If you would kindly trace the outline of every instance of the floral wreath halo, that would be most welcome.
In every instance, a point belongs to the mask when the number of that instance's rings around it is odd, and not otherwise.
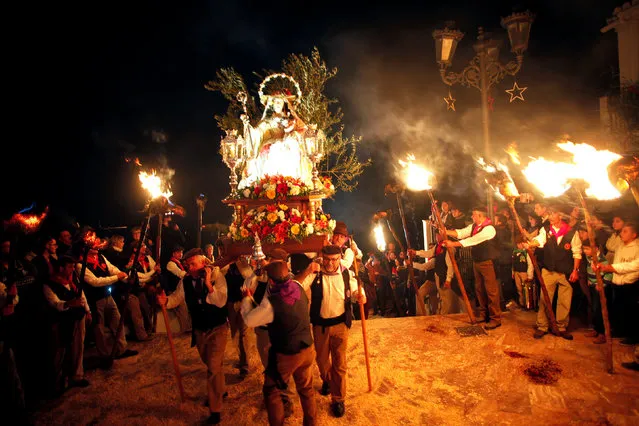
[[[292,77],[284,73],[276,73],[268,76],[264,79],[260,85],[258,93],[259,93],[259,98],[262,105],[266,105],[271,98],[280,97],[285,99],[291,102],[295,105],[298,105],[301,101],[302,95],[300,87],[296,80]],[[292,95],[288,88],[281,92],[277,92],[270,94],[264,94],[265,87],[269,82],[276,78],[281,78],[288,79],[295,87],[296,93]]]

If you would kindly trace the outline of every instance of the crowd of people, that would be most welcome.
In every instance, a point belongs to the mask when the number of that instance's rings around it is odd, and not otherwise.
[[[264,260],[248,256],[228,257],[222,244],[184,250],[185,239],[178,226],[166,216],[159,251],[139,226],[132,228],[124,235],[113,233],[104,241],[90,228],[60,230],[55,236],[40,234],[33,245],[16,250],[17,235],[6,231],[2,238],[0,293],[0,383],[7,396],[0,401],[0,406],[25,422],[29,408],[44,398],[60,398],[68,388],[91,386],[83,374],[87,361],[83,351],[90,346],[96,354],[95,368],[110,369],[117,360],[138,355],[126,345],[129,340],[145,342],[155,338],[157,309],[163,305],[178,318],[181,333],[189,333],[207,372],[209,424],[220,423],[226,388],[222,367],[227,343],[238,344],[236,366],[240,380],[250,374],[248,334],[253,330],[264,375],[263,392],[270,424],[281,425],[292,412],[294,382],[307,426],[318,423],[312,370],[316,364],[322,381],[319,394],[330,397],[330,411],[336,418],[345,415],[348,335],[353,320],[359,319],[358,303],[364,304],[365,318],[461,313],[470,308],[487,331],[500,327],[506,310],[537,310],[534,338],[543,338],[549,331],[566,340],[573,340],[571,318],[585,318],[583,325],[595,344],[606,343],[596,273],[603,276],[613,335],[626,345],[639,344],[639,249],[637,224],[621,214],[614,214],[608,228],[600,217],[591,217],[596,239],[592,245],[580,210],[538,203],[527,219],[522,233],[508,208],[497,212],[493,223],[483,207],[472,208],[470,218],[451,202],[441,202],[441,218],[447,234],[437,232],[436,242],[425,250],[397,250],[394,244],[365,256],[352,239],[344,222],[338,222],[320,254],[288,253],[280,248],[266,252]],[[539,295],[543,280],[552,301],[558,328],[550,327],[545,300]],[[539,264],[541,278],[534,273],[531,254]],[[453,262],[458,264],[464,292],[457,279]],[[625,368],[638,370],[638,362],[622,363]],[[592,246],[596,247],[597,262],[594,267]],[[461,293],[468,295],[468,306]]]

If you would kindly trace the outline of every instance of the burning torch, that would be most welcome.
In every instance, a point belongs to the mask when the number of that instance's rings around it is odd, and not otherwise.
[[[515,207],[515,199],[519,198],[519,193],[508,171],[508,167],[500,163],[496,165],[489,164],[480,159],[479,163],[486,174],[486,181],[492,188],[499,198],[506,200],[513,215],[520,233],[523,237],[528,238],[528,234],[524,229]],[[547,315],[549,319],[551,329],[555,335],[559,335],[559,331],[553,309],[551,300],[540,270],[533,248],[528,247],[527,252],[533,264],[535,273],[540,283],[542,295],[544,299],[544,304]]]
[[[562,150],[572,154],[572,162],[555,162],[546,160],[542,158],[536,159],[527,165],[523,172],[527,179],[532,183],[546,196],[560,196],[572,187],[576,192],[583,209],[592,252],[592,263],[597,281],[597,288],[600,298],[602,310],[602,316],[607,344],[607,364],[609,373],[613,372],[612,338],[610,328],[606,296],[604,290],[601,274],[597,269],[598,263],[598,247],[595,240],[594,232],[591,225],[590,214],[586,201],[586,196],[601,200],[609,200],[619,198],[621,194],[610,181],[609,177],[611,173],[615,176],[624,179],[630,187],[636,188],[635,184],[639,168],[637,158],[624,158],[620,155],[606,150],[599,150],[588,144],[575,144],[571,142],[564,142],[556,145]]]

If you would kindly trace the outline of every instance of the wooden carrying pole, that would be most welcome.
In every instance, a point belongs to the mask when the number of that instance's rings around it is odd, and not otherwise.
[[[173,341],[172,332],[170,327],[170,323],[166,307],[164,304],[161,304],[161,308],[171,352],[173,365],[180,394],[181,402],[183,403],[186,401],[185,394],[182,382],[181,375],[174,343]]]
[[[407,227],[400,191],[395,191],[398,207],[398,209],[402,223],[402,225],[406,242],[406,250],[410,250],[411,248],[410,240],[408,236],[408,232]],[[409,260],[407,267],[408,271],[408,278],[417,295],[418,287],[415,281],[414,269],[412,264]],[[402,246],[402,252],[404,249]]]
[[[612,374],[614,372],[613,363],[613,339],[612,339],[608,312],[607,305],[607,301],[605,293],[603,280],[601,274],[598,270],[599,263],[598,258],[599,254],[594,232],[590,222],[591,218],[584,198],[580,189],[574,188],[578,194],[581,204],[584,210],[584,214],[591,250],[592,268],[595,273],[597,283],[596,287],[599,294],[600,300],[601,310],[606,340],[607,352],[607,362],[608,372]]]
[[[526,248],[527,252],[533,264],[534,270],[536,275],[539,280],[542,294],[544,299],[544,304],[545,308],[553,334],[558,335],[559,332],[556,320],[552,306],[552,302],[550,298],[534,253],[534,249]],[[512,212],[519,230],[522,236],[526,237],[528,234],[523,228],[518,214],[515,208],[513,198],[509,198],[508,201],[509,206]]]
[[[459,268],[455,256],[455,252],[453,247],[447,247],[448,254],[453,267],[454,273],[459,285],[469,317],[471,324],[475,324],[476,321],[470,301],[466,292]],[[446,230],[439,211],[433,196],[432,192],[428,190],[429,195],[439,231],[445,241],[447,238]]]
[[[358,296],[358,302],[360,310],[361,325],[362,329],[365,359],[367,373],[368,387],[370,393],[373,389],[372,384],[369,355],[367,333],[366,329],[366,325],[365,312],[364,305]],[[358,265],[356,255],[353,261],[355,276],[357,280],[358,286],[358,291],[360,295],[363,287],[359,275]],[[352,241],[352,235],[351,238]]]

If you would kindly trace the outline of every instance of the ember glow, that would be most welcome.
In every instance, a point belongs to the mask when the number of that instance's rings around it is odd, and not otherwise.
[[[151,199],[155,199],[159,197],[163,197],[168,200],[172,196],[172,192],[166,187],[166,185],[153,169],[150,174],[143,171],[139,173],[139,179],[141,183],[143,188],[150,194]]]
[[[483,158],[479,158],[477,162],[484,172],[486,172],[486,177],[485,181],[489,184],[494,191],[497,197],[503,200],[510,198],[519,197],[519,193],[509,173],[508,167],[501,163],[492,164],[486,163]]]
[[[48,213],[48,209],[44,209],[46,210],[39,215],[33,214],[15,213],[11,219],[11,222],[15,223],[25,230],[25,232],[28,233],[36,231],[40,226],[41,222],[45,219]]]
[[[380,252],[384,252],[386,249],[386,244],[383,231],[381,224],[378,224],[374,229],[374,234],[377,248]]]
[[[411,154],[407,154],[407,161],[399,160],[399,163],[402,167],[402,178],[407,188],[413,191],[420,191],[432,189],[432,180],[434,176],[432,172],[415,163],[415,157]]]
[[[621,194],[609,180],[607,167],[614,161],[620,159],[621,155],[605,150],[598,150],[589,144],[575,144],[570,142],[556,144],[559,148],[572,154],[572,163],[550,161],[543,158],[533,159],[522,172],[526,178],[540,190],[545,197],[556,197],[561,195],[571,187],[571,181],[580,180],[586,183],[586,195],[601,200],[609,200],[618,198]]]
[[[514,143],[509,144],[505,152],[509,155],[510,159],[514,164],[519,165],[521,164],[520,158],[517,149],[516,143],[512,142]]]

